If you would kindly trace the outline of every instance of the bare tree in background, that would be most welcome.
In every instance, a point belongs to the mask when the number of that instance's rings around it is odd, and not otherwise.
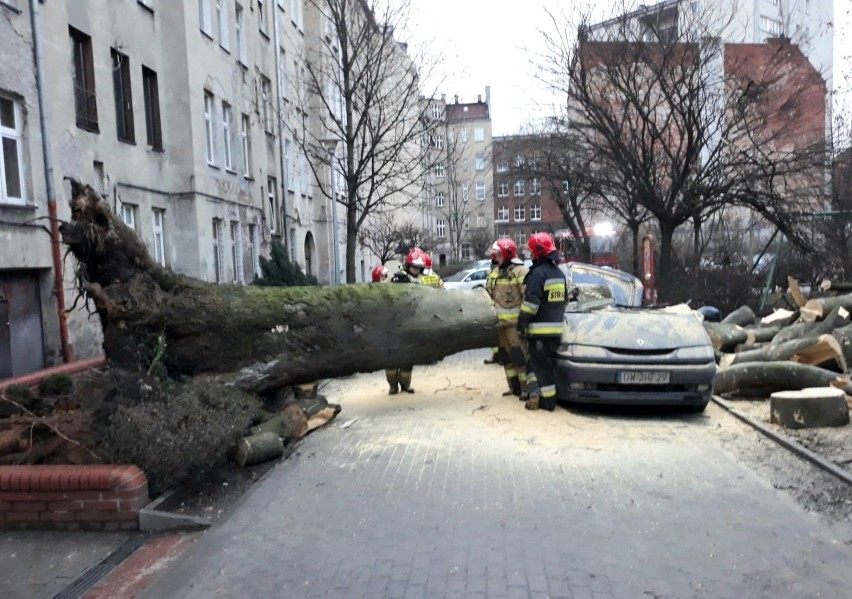
[[[659,20],[638,21],[620,13],[603,28],[590,26],[590,20],[581,18],[579,29],[570,28],[563,19],[551,13],[551,32],[545,33],[549,51],[544,76],[568,98],[564,119],[569,129],[577,134],[595,163],[594,171],[607,174],[608,197],[648,211],[657,222],[660,238],[658,271],[662,298],[669,300],[674,283],[673,238],[677,228],[690,221],[696,229],[723,205],[736,205],[755,210],[792,240],[804,246],[808,241],[797,226],[795,213],[820,197],[814,185],[822,140],[805,126],[807,119],[791,120],[780,116],[783,110],[820,110],[826,90],[816,72],[800,86],[785,85],[792,66],[804,70],[801,51],[786,40],[760,46],[757,56],[714,41],[725,24],[719,14],[685,3],[677,6],[676,26]],[[642,211],[633,210],[637,220]]]
[[[303,107],[303,124],[290,130],[307,159],[321,193],[342,206],[346,224],[346,245],[345,268],[347,283],[355,282],[358,232],[369,218],[400,209],[417,201],[422,189],[422,173],[426,168],[422,137],[432,126],[422,113],[420,101],[422,76],[428,73],[436,61],[410,49],[394,37],[394,32],[403,30],[408,22],[409,4],[407,0],[383,3],[361,0],[309,0],[318,10],[323,21],[323,35],[309,44],[306,66],[306,83],[316,104]],[[324,165],[329,163],[329,149],[333,140],[337,140],[333,154],[334,172],[339,174],[340,184],[334,185]]]
[[[401,241],[406,238],[408,229],[412,225],[408,223],[399,226],[390,215],[384,214],[371,219],[360,228],[358,235],[359,245],[365,248],[378,257],[381,264],[385,263],[396,255]]]

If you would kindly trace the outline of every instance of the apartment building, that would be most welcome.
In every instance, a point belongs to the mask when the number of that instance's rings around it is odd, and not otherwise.
[[[0,324],[0,355],[0,378],[31,371],[73,357],[78,359],[101,354],[100,324],[73,297],[74,266],[69,258],[63,265],[65,300],[57,299],[50,235],[47,227],[49,187],[54,187],[59,220],[69,220],[67,175],[92,184],[146,244],[156,261],[173,270],[211,283],[249,284],[259,271],[259,257],[267,253],[271,242],[278,238],[304,270],[326,283],[334,280],[331,239],[344,240],[332,234],[331,201],[317,192],[314,172],[322,172],[322,164],[309,165],[293,136],[313,123],[304,74],[307,40],[317,37],[324,23],[313,3],[299,0],[59,0],[50,3],[0,0],[0,45],[5,59],[0,62],[0,105],[2,145],[0,201]],[[44,89],[40,98],[37,89],[37,65],[43,70]],[[41,49],[36,63],[33,50],[38,41]]]
[[[423,228],[433,234],[438,260],[441,264],[451,261],[466,261],[479,257],[489,238],[493,243],[494,225],[493,157],[490,86],[485,88],[485,99],[480,95],[475,102],[460,102],[457,95],[451,103],[444,98],[427,100],[427,117],[437,122],[428,139],[432,156],[428,161],[432,168],[426,179],[426,198],[423,211]]]

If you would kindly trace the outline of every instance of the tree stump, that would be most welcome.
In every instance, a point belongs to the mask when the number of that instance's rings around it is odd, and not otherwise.
[[[807,428],[843,426],[849,423],[849,416],[846,395],[841,389],[830,387],[816,387],[793,391],[782,391],[774,393],[770,396],[770,412],[771,422],[789,428]]]

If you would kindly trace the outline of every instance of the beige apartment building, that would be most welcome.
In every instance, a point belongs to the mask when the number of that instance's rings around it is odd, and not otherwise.
[[[78,359],[101,354],[100,323],[74,300],[72,258],[63,265],[65,299],[58,299],[48,223],[50,186],[55,192],[58,220],[70,220],[68,175],[93,185],[128,225],[134,228],[157,261],[174,271],[209,282],[246,285],[259,273],[259,260],[276,238],[286,245],[293,259],[322,283],[334,281],[333,240],[344,243],[343,235],[334,235],[330,200],[319,193],[314,176],[328,176],[327,166],[309,164],[293,138],[300,128],[314,126],[305,78],[306,40],[316,39],[325,25],[313,3],[304,0],[58,0],[46,3],[26,0],[0,0],[0,106],[2,145],[0,201],[0,378],[21,374],[74,357]],[[67,336],[59,320],[67,313]],[[39,71],[43,82],[41,96],[37,84]],[[338,231],[346,228],[338,215]]]

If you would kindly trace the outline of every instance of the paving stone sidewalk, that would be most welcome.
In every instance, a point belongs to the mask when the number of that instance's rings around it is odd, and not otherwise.
[[[833,539],[830,530],[728,455],[688,434],[689,426],[645,425],[641,434],[622,435],[621,422],[598,422],[594,440],[568,426],[565,441],[551,442],[536,436],[536,418],[560,418],[560,414],[535,413],[508,428],[495,428],[473,403],[434,393],[425,401],[416,395],[383,405],[345,405],[339,422],[304,439],[297,454],[277,466],[244,500],[230,519],[198,540],[193,548],[142,595],[148,598],[273,597],[404,598],[436,597],[483,598],[706,598],[848,598],[852,588],[852,550]],[[601,426],[612,442],[600,444]],[[481,355],[466,358],[481,365]],[[342,422],[357,417],[346,429]]]

